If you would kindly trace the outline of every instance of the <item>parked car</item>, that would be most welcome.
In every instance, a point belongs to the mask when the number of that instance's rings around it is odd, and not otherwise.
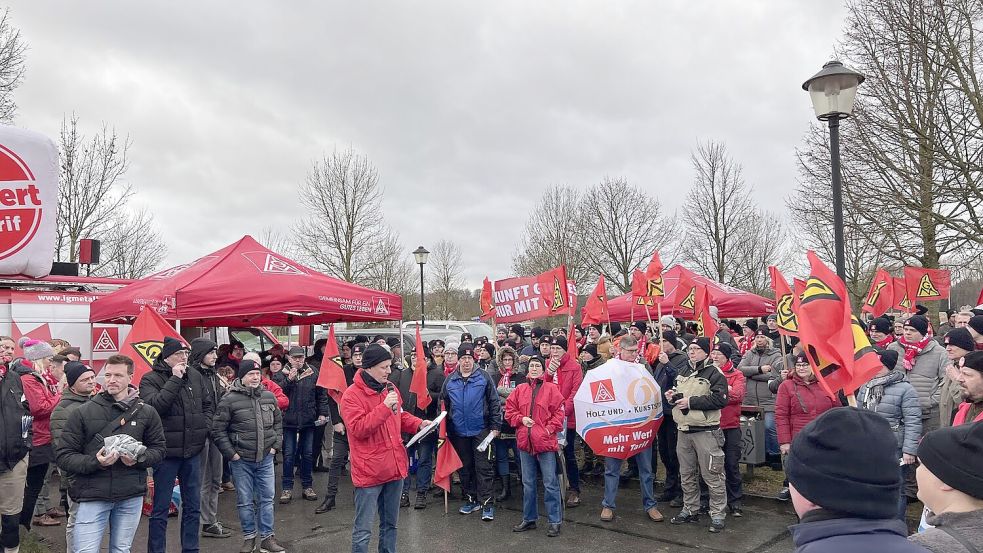
[[[411,328],[376,328],[335,330],[335,334],[336,338],[339,342],[339,352],[342,343],[346,342],[353,339],[359,335],[367,336],[370,340],[376,336],[382,336],[386,338],[402,335],[403,355],[409,355],[415,346],[415,327]],[[433,339],[447,340],[449,334],[446,329],[431,329],[428,322],[428,326],[421,330],[421,337],[424,343],[426,343]],[[459,339],[459,334],[454,337]]]
[[[495,331],[489,324],[479,321],[426,320],[424,324],[424,330],[435,329],[445,329],[449,331],[446,335],[454,335],[459,339],[461,334],[466,332],[470,333],[472,337],[485,336],[491,341],[495,341]],[[413,329],[421,323],[418,321],[407,321],[402,324],[403,329]]]

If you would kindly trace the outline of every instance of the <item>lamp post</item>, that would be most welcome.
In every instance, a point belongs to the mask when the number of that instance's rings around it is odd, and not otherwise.
[[[809,92],[816,116],[819,120],[828,122],[830,137],[833,212],[834,216],[834,240],[836,273],[845,282],[845,266],[844,235],[839,138],[839,121],[852,115],[858,87],[866,79],[863,75],[846,67],[841,62],[833,60],[825,64],[822,69],[803,84],[801,88]]]
[[[425,327],[424,291],[424,266],[426,263],[430,252],[421,245],[413,252],[413,254],[417,263],[420,267],[420,291],[421,313],[421,328]]]

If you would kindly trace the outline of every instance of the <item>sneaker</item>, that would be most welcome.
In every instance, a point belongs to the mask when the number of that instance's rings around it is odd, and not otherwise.
[[[682,508],[684,503],[682,498],[680,497],[674,497],[676,498],[671,499],[670,504],[669,502],[670,507],[675,508]]]
[[[481,519],[484,521],[490,521],[494,520],[494,516],[495,510],[494,505],[489,504],[483,507]]]
[[[783,501],[790,501],[790,493],[789,488],[785,487],[776,495],[776,499]]]
[[[275,539],[274,536],[270,536],[262,540],[259,547],[259,551],[262,553],[282,553],[286,551]]]
[[[724,529],[725,525],[723,518],[712,518],[709,526],[708,531],[712,533],[719,533]]]
[[[684,509],[671,519],[670,522],[672,524],[677,525],[689,523],[697,523],[699,520],[699,515],[690,513]]]
[[[612,508],[606,507],[602,507],[602,510],[600,514],[600,520],[603,522],[611,522],[614,518],[614,512]]]
[[[280,496],[279,501],[280,504],[287,504],[291,502],[292,498],[292,492],[289,490],[283,490]]]
[[[560,533],[560,524],[549,524],[546,535],[548,537],[557,537]]]
[[[427,496],[426,492],[417,492],[416,498],[414,506],[414,509],[419,510],[427,508]]]
[[[743,517],[743,511],[741,503],[736,503],[730,507],[730,514],[735,517]]]
[[[61,526],[61,522],[55,518],[46,513],[39,516],[33,518],[32,524],[41,527]]]
[[[308,487],[303,490],[303,499],[311,501],[315,501],[318,499],[318,495],[316,493],[312,488]]]
[[[410,501],[409,494],[405,491],[401,493],[400,504],[400,508],[404,508],[409,506],[410,505]]]
[[[574,508],[579,506],[581,502],[581,499],[579,491],[571,489],[568,492],[565,504],[567,508]]]
[[[469,500],[462,505],[459,510],[459,514],[466,515],[471,514],[478,511],[482,509],[481,505],[473,501]]]
[[[240,548],[239,553],[253,553],[255,549],[256,545],[256,537],[250,538],[244,538],[243,544]]]
[[[232,534],[229,530],[225,529],[220,522],[208,525],[203,525],[202,534],[203,537],[216,538],[229,538]]]

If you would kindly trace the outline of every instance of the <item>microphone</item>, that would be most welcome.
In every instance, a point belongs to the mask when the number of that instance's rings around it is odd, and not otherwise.
[[[387,393],[392,392],[396,390],[395,386],[390,382],[387,382],[386,387],[386,391]],[[398,412],[399,406],[395,403],[392,407],[392,411],[395,415]]]

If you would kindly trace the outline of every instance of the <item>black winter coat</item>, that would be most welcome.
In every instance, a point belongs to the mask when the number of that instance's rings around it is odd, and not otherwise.
[[[143,376],[140,382],[140,396],[146,404],[154,408],[161,418],[167,444],[166,457],[190,458],[202,451],[210,431],[210,422],[213,416],[215,407],[202,374],[189,366],[182,378],[171,375],[171,368],[159,357],[153,365],[153,370]]]
[[[10,471],[30,452],[32,440],[32,418],[30,414],[28,402],[24,394],[20,377],[16,372],[8,370],[0,382],[0,439],[0,475]]]
[[[331,424],[344,423],[337,402],[328,394],[328,399]],[[346,389],[353,384],[354,378],[357,369],[353,364],[349,363],[342,366],[346,382]],[[341,434],[340,437],[347,439],[347,433],[345,434]]]
[[[318,367],[305,366],[298,374],[298,380],[290,380],[287,375],[288,369],[281,370],[273,375],[274,382],[281,386],[283,391],[288,397],[290,402],[288,408],[284,413],[283,422],[283,428],[296,429],[312,427],[319,416],[330,417],[330,406],[327,392],[324,388],[316,386],[319,372]],[[309,369],[313,372],[303,378],[299,376]]]
[[[657,363],[653,371],[653,376],[660,388],[663,402],[663,413],[667,415],[671,413],[672,407],[668,400],[665,396],[665,392],[674,386],[677,374],[688,366],[688,356],[677,351],[667,355],[670,361],[667,364]]]
[[[164,458],[166,447],[165,436],[158,413],[138,397],[133,389],[133,393],[124,401],[117,401],[106,392],[102,392],[77,408],[70,414],[56,444],[57,465],[74,476],[68,493],[75,502],[90,501],[108,501],[113,502],[143,495],[146,489],[147,469],[157,464]],[[128,434],[148,448],[134,466],[127,466],[120,460],[107,468],[102,467],[95,455],[104,446],[104,437],[118,434]],[[105,434],[101,434],[111,421],[115,422]]]
[[[249,388],[237,379],[219,402],[212,428],[212,440],[226,459],[231,459],[237,454],[244,460],[259,462],[273,449],[279,449],[283,434],[282,415],[277,405],[275,396],[261,385],[256,388]]]

